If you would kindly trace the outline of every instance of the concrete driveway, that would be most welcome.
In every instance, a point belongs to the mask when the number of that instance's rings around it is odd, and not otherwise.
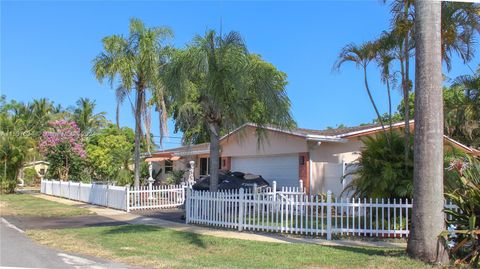
[[[7,267],[36,268],[67,269],[104,269],[108,268],[112,269],[127,268],[127,269],[140,268],[110,262],[102,259],[58,251],[54,249],[40,245],[25,236],[23,230],[17,227],[0,217],[0,267],[3,268]]]

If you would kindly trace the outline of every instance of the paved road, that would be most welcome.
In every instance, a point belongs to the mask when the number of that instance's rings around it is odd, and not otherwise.
[[[136,268],[128,266],[114,263],[104,260],[92,257],[82,256],[74,254],[61,252],[38,244],[25,236],[22,230],[0,217],[0,268],[7,267],[40,268],[63,269],[101,269],[108,268],[112,269],[127,268]]]

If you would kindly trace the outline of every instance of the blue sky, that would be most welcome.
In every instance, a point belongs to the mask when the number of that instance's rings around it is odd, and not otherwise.
[[[288,94],[292,103],[292,112],[299,127],[319,129],[344,123],[349,126],[371,121],[375,116],[363,86],[362,73],[352,64],[346,64],[340,73],[332,72],[332,66],[341,48],[352,41],[358,43],[376,38],[389,24],[389,8],[380,1],[258,1],[185,2],[151,1],[1,1],[1,49],[0,92],[9,98],[27,102],[35,98],[46,97],[65,106],[73,105],[79,97],[87,97],[96,100],[99,111],[106,111],[109,119],[113,121],[115,117],[115,102],[114,93],[107,84],[100,85],[91,72],[91,61],[102,49],[101,38],[113,34],[127,34],[129,18],[134,17],[142,19],[148,26],[170,26],[176,37],[169,42],[176,47],[182,47],[189,42],[195,34],[202,34],[209,28],[218,29],[222,18],[224,32],[234,30],[242,34],[251,52],[257,53],[288,75]],[[382,112],[387,112],[386,88],[379,82],[378,70],[372,65],[369,78],[372,90]],[[447,76],[452,77],[471,72],[459,59],[455,57],[452,70]],[[124,104],[121,117],[121,124],[133,127],[134,123],[130,108]],[[172,138],[164,143],[165,148],[177,145],[180,139]],[[400,100],[400,91],[394,93],[395,108]],[[470,64],[474,69],[480,60],[478,56]],[[154,123],[153,133],[158,134],[158,122]]]

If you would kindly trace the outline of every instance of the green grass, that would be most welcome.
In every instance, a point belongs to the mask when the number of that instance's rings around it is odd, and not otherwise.
[[[94,214],[87,209],[77,207],[63,204],[39,198],[29,194],[2,194],[0,197],[0,215],[30,216],[45,217],[63,217],[83,215]]]
[[[426,264],[410,259],[405,255],[403,250],[378,248],[340,247],[331,247],[308,244],[289,244],[258,242],[245,240],[229,239],[200,235],[153,226],[141,225],[125,225],[112,227],[96,227],[54,230],[37,230],[29,231],[29,235],[39,242],[54,247],[74,252],[93,255],[128,263],[157,268],[349,268],[432,268]]]

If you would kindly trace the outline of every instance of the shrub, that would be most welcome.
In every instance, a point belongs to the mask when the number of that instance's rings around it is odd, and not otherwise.
[[[23,171],[23,176],[24,184],[27,185],[31,185],[35,184],[38,178],[37,172],[36,172],[35,168],[31,167],[27,168],[26,167]]]
[[[449,245],[450,253],[456,264],[465,263],[469,263],[473,268],[478,268],[480,256],[480,161],[473,158],[463,158],[452,161],[446,171],[445,190],[445,196],[458,207],[458,210],[446,209],[445,211],[449,217],[446,222],[449,224],[449,231],[442,233],[449,241]]]
[[[379,198],[411,198],[413,187],[413,150],[409,147],[409,158],[407,164],[405,162],[405,155],[404,136],[397,132],[384,134],[382,133],[374,137],[367,137],[363,139],[364,146],[359,159],[358,167],[351,173],[346,176],[352,175],[352,180],[347,187],[345,191],[352,191],[353,195],[358,197]]]
[[[132,171],[125,169],[123,169],[119,171],[116,178],[116,184],[120,186],[133,185],[134,181],[134,179]]]
[[[166,183],[170,185],[177,185],[181,183],[183,181],[183,177],[185,173],[185,170],[174,170],[168,174],[166,179]]]

